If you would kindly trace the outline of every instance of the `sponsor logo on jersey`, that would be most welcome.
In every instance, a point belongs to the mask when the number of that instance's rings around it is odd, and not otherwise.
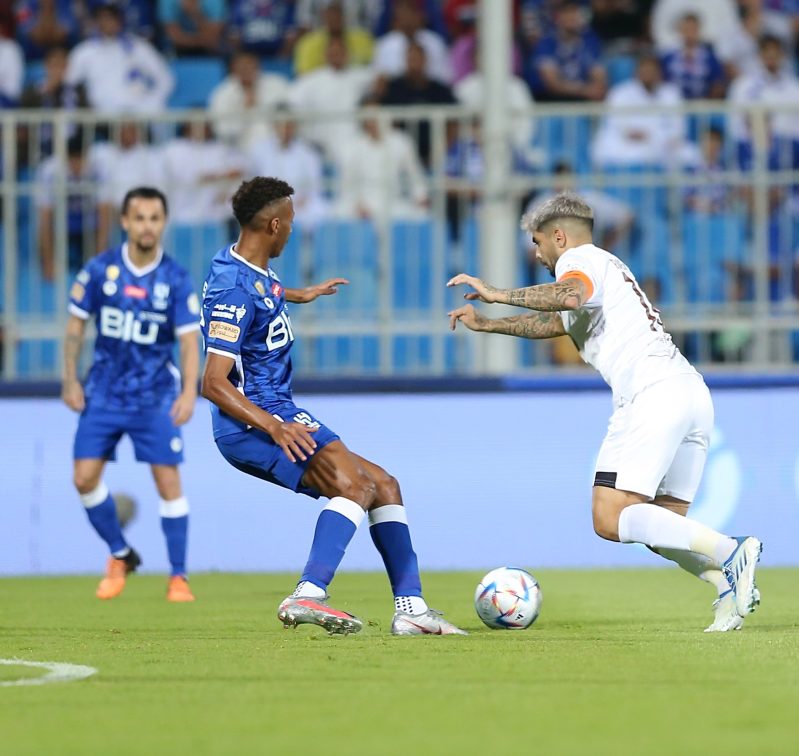
[[[199,315],[200,311],[200,306],[198,297],[195,293],[191,293],[187,299],[187,308],[190,313],[194,315]]]
[[[159,331],[159,324],[152,322],[144,323],[136,319],[133,311],[125,311],[109,306],[102,306],[100,314],[100,332],[103,336],[125,342],[131,342],[142,345],[150,345],[156,342]]]
[[[211,318],[220,318],[228,320],[232,320],[234,317],[233,313],[214,310],[211,314]]]
[[[166,323],[168,319],[166,314],[162,313],[148,312],[141,312],[138,317],[143,321],[148,321],[158,323]]]
[[[246,306],[242,306],[235,309],[235,314],[237,323],[241,321],[241,320],[246,314]]]
[[[80,282],[76,281],[72,286],[70,292],[70,297],[75,300],[80,301],[82,300],[85,294],[85,288]]]
[[[258,280],[254,282],[254,287],[260,296],[265,296],[266,292],[265,287],[262,281]]]
[[[111,281],[115,281],[119,277],[120,273],[120,268],[116,265],[109,265],[106,269],[106,276],[107,280]]]
[[[170,290],[170,285],[162,282],[156,282],[153,287],[153,305],[155,309],[164,310],[168,308],[168,298]]]
[[[283,290],[283,287],[278,283],[273,283],[271,289],[273,296],[278,297],[280,296]]]
[[[211,321],[209,324],[209,338],[214,338],[229,342],[234,343],[238,340],[241,331],[240,327],[232,324],[219,321]]]
[[[83,268],[77,275],[76,279],[78,283],[85,285],[89,283],[90,279],[90,274]]]
[[[102,289],[103,293],[107,296],[112,296],[117,293],[118,286],[115,282],[110,280],[106,280],[103,284]]]
[[[123,291],[124,295],[132,298],[139,299],[144,299],[148,296],[146,290],[141,287],[129,284],[124,287]]]
[[[263,301],[267,308],[271,310],[274,310],[276,306],[272,299],[268,297],[264,297]]]

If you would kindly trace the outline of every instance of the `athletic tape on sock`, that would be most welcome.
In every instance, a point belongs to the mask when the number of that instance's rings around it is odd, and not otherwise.
[[[186,496],[170,501],[159,499],[159,513],[161,517],[168,518],[176,518],[185,516],[189,514],[189,505]]]
[[[369,510],[368,517],[370,526],[386,522],[396,522],[408,525],[406,508],[402,505],[386,505]]]
[[[357,528],[365,516],[365,512],[362,507],[353,501],[341,496],[330,498],[330,500],[324,509],[335,512],[349,519]]]
[[[89,509],[100,505],[109,497],[109,490],[107,486],[104,482],[101,482],[93,491],[80,495],[81,502],[86,509]]]

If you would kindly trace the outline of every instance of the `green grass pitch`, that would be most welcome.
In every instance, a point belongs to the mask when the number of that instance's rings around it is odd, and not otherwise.
[[[799,570],[764,569],[758,574],[764,602],[742,632],[707,635],[711,590],[676,570],[537,571],[545,597],[539,621],[528,631],[492,631],[483,627],[472,610],[472,593],[482,573],[432,573],[424,576],[428,601],[473,633],[468,637],[393,638],[389,633],[392,604],[384,575],[342,573],[333,585],[336,604],[370,621],[360,636],[330,637],[317,628],[283,629],[275,618],[276,606],[294,580],[285,575],[198,574],[192,579],[198,602],[171,606],[164,601],[164,578],[134,575],[121,598],[103,604],[93,597],[96,577],[0,579],[0,658],[66,662],[97,667],[100,672],[87,680],[39,686],[0,687],[0,752],[6,756],[182,754],[427,754],[710,754],[721,753],[796,754],[799,750],[799,617],[796,606]],[[29,668],[0,666],[0,681],[41,674]]]

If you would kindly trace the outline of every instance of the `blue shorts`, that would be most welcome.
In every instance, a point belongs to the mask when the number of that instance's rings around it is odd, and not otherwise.
[[[281,448],[272,439],[269,435],[257,429],[252,429],[220,437],[216,439],[218,449],[230,464],[243,472],[299,493],[318,499],[322,494],[314,489],[302,485],[301,480],[312,458],[291,462]],[[338,435],[317,420],[307,411],[291,405],[286,405],[272,414],[286,422],[300,422],[310,425],[318,424],[318,428],[313,434],[317,453],[325,446],[339,439]]]
[[[169,406],[150,411],[120,411],[110,408],[88,406],[81,415],[74,441],[74,459],[98,458],[112,461],[116,460],[116,447],[122,435],[127,433],[132,440],[136,460],[145,463],[163,465],[176,465],[183,462],[183,443],[180,429],[175,427],[169,414]]]

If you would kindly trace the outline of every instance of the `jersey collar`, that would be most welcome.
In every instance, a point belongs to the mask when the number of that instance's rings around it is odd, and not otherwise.
[[[163,248],[159,246],[155,260],[151,263],[140,268],[134,265],[130,258],[128,250],[128,245],[126,241],[122,246],[122,250],[121,254],[124,265],[130,272],[139,277],[149,274],[156,269],[161,262],[163,255]]]
[[[234,251],[235,244],[232,244],[229,249],[230,255],[235,259],[243,263],[249,267],[257,271],[264,276],[270,277],[269,271],[263,269],[257,266],[250,262]]]

